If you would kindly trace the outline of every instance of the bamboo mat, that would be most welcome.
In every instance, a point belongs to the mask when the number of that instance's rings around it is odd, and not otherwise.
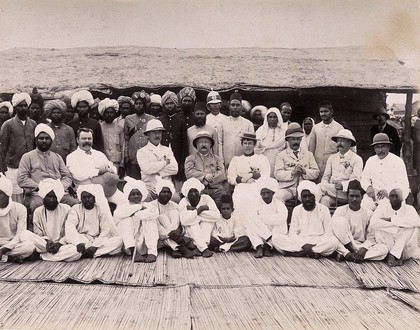
[[[192,325],[194,329],[337,329],[414,329],[420,326],[420,314],[400,301],[394,299],[384,290],[369,290],[338,288],[319,288],[279,287],[268,286],[264,287],[218,288],[192,288]]]
[[[383,262],[368,262],[360,264],[348,263],[339,263],[334,260],[323,258],[319,260],[286,257],[276,254],[269,258],[254,259],[252,252],[232,253],[217,253],[211,258],[175,259],[164,252],[159,254],[156,263],[135,263],[132,277],[128,276],[130,269],[130,258],[123,255],[93,259],[85,259],[70,263],[41,261],[29,262],[19,265],[8,263],[0,263],[0,281],[51,282],[63,282],[70,280],[85,284],[95,282],[136,286],[169,286],[191,284],[198,286],[247,286],[258,285],[326,287],[336,287],[349,288],[354,287],[399,289],[420,292],[420,261],[410,260],[405,262],[403,266],[391,268]]]
[[[264,258],[258,259],[254,258],[252,253],[243,252],[239,253],[219,253],[210,258],[180,259],[175,259],[168,257],[167,271],[169,284],[179,284],[190,283],[200,286],[235,286],[268,285],[314,286],[327,287],[359,287],[360,285],[350,270],[346,263],[340,263],[327,259],[314,260],[307,258],[298,258],[284,257],[279,254],[275,254],[270,258]]]
[[[0,286],[0,328],[17,329],[170,329],[191,329],[190,288],[186,286],[159,288],[138,288],[122,286],[90,285],[46,283],[8,283],[2,282]]]
[[[395,290],[390,290],[390,294],[395,298],[400,300],[407,304],[419,312],[420,312],[420,294],[416,293],[403,291]]]
[[[366,262],[361,264],[347,263],[354,274],[363,287],[368,288],[383,288],[383,287],[402,290],[410,290],[416,292],[420,292],[420,260],[408,260],[400,267],[390,267],[384,262]]]

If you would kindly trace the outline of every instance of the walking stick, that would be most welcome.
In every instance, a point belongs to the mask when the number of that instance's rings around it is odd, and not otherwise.
[[[131,258],[130,268],[129,268],[130,270],[128,274],[128,277],[132,277],[134,268],[134,264],[137,250],[136,247],[137,246],[134,246],[134,250],[132,254],[132,260]]]

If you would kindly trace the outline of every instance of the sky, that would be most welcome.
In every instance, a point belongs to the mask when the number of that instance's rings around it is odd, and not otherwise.
[[[162,0],[158,1],[138,0],[0,0],[0,50],[21,47],[61,48],[107,46],[139,46],[183,48],[263,47],[306,48],[370,45],[387,46],[410,67],[420,68],[420,0],[231,0]]]

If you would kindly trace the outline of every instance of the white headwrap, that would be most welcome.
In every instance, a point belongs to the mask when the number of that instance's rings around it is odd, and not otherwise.
[[[127,182],[123,188],[123,192],[127,200],[128,200],[130,194],[132,190],[137,189],[139,190],[142,195],[142,197],[141,201],[143,202],[148,196],[148,190],[144,182],[140,180],[136,180],[130,177],[126,177],[124,178]]]
[[[6,195],[10,197],[12,195],[13,191],[13,187],[12,183],[4,174],[0,173],[0,190],[4,192]]]
[[[60,180],[55,180],[51,178],[46,178],[48,179],[44,179],[39,182],[39,189],[38,193],[41,198],[45,198],[45,197],[49,192],[53,191],[55,194],[59,202],[63,197],[65,193],[64,188]]]
[[[13,114],[13,107],[11,102],[5,101],[0,103],[0,110],[3,107],[9,108],[8,109],[9,116]]]
[[[300,182],[298,188],[297,186],[298,196],[299,200],[301,200],[301,194],[303,190],[307,190],[311,192],[311,193],[315,195],[315,201],[317,202],[320,200],[321,196],[321,192],[319,186],[313,182],[308,180],[304,180]]]
[[[15,107],[21,103],[21,102],[26,101],[28,108],[31,103],[31,98],[29,94],[27,93],[15,93],[12,98],[12,103],[13,107]]]
[[[268,115],[271,113],[277,114],[276,115],[278,119],[277,127],[281,129],[283,125],[283,121],[282,117],[278,108],[273,107],[268,109],[265,115],[263,124],[258,130],[258,135],[257,137],[262,140],[266,137],[269,132],[270,126],[269,128],[268,121]]]
[[[162,97],[158,94],[151,94],[150,97],[150,103],[155,103],[161,105]]]
[[[159,194],[162,190],[165,187],[169,188],[172,194],[173,196],[175,192],[175,188],[174,185],[171,180],[166,179],[162,179],[160,176],[156,176],[156,184],[155,186],[156,194],[160,195]]]
[[[276,179],[269,177],[264,177],[257,180],[257,185],[259,190],[258,193],[264,188],[268,189],[276,193],[278,189],[278,182]]]
[[[89,91],[85,90],[81,90],[74,93],[71,97],[71,104],[72,108],[76,108],[78,102],[83,101],[87,102],[89,106],[92,106],[95,102],[92,95]]]
[[[262,105],[259,105],[255,106],[251,109],[250,114],[251,119],[253,115],[257,110],[261,112],[262,117],[264,118],[267,112],[267,107],[266,107]]]
[[[391,190],[390,190],[389,194],[390,193],[393,191],[395,191],[399,197],[401,201],[404,201],[404,197],[403,190],[400,188],[395,188]]]
[[[189,191],[194,188],[198,190],[198,192],[200,192],[205,188],[204,186],[198,179],[194,178],[191,178],[184,182],[184,183],[181,190],[182,194],[186,197],[187,197]]]
[[[108,203],[104,194],[104,192],[103,187],[99,184],[88,184],[84,185],[80,185],[77,190],[77,195],[80,202],[81,200],[81,196],[82,192],[87,192],[91,194],[95,197],[95,202],[96,204],[102,206],[100,207],[104,207],[108,205]]]
[[[41,123],[36,126],[34,134],[36,138],[40,133],[42,133],[43,132],[49,135],[53,141],[55,139],[55,135],[54,132],[51,127],[50,128],[47,124]]]
[[[119,104],[117,100],[113,99],[105,98],[105,99],[99,102],[98,109],[98,111],[102,117],[104,112],[104,111],[109,108],[113,108],[115,111],[116,113],[119,109]]]

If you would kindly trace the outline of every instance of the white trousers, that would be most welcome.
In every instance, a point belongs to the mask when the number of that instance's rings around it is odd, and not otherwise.
[[[338,217],[334,219],[332,225],[332,229],[335,236],[339,241],[338,245],[337,252],[344,256],[350,251],[344,246],[350,243],[352,248],[357,252],[362,246],[362,242],[359,242],[354,239],[352,234],[350,225],[347,219],[343,217]],[[365,255],[364,260],[382,260],[386,257],[388,253],[388,247],[384,244],[375,244],[367,248],[368,250]]]
[[[420,259],[420,250],[417,244],[418,234],[418,227],[414,228],[399,228],[396,234],[394,234],[380,230],[375,230],[375,238],[378,243],[385,244],[389,251],[389,253],[396,257],[396,258],[406,260],[411,258]]]
[[[21,240],[30,242],[34,244],[37,252],[41,254],[41,258],[46,261],[65,261],[69,262],[74,261],[80,259],[81,255],[79,252],[77,252],[76,246],[69,244],[62,245],[59,250],[56,254],[49,253],[46,249],[46,240],[43,238],[33,233],[28,231],[24,231],[21,235]]]

